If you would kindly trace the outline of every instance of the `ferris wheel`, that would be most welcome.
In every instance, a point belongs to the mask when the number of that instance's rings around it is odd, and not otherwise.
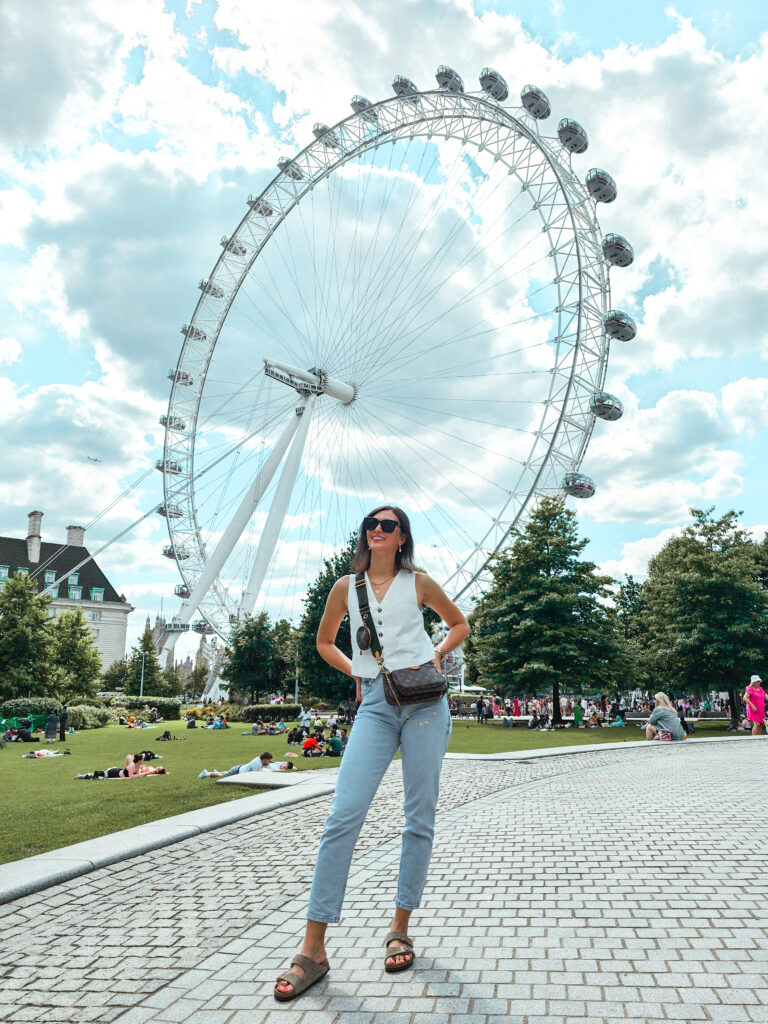
[[[616,198],[614,179],[599,167],[579,176],[571,162],[589,146],[586,131],[566,117],[551,137],[540,131],[551,104],[542,90],[526,85],[519,105],[509,106],[507,83],[494,69],[482,69],[479,90],[467,93],[457,72],[441,66],[434,90],[421,91],[403,75],[393,81],[394,96],[376,103],[354,96],[351,115],[335,125],[315,124],[313,140],[299,154],[279,160],[279,172],[261,192],[248,197],[248,210],[232,234],[221,238],[221,251],[183,333],[165,424],[163,506],[171,539],[163,553],[179,564],[181,611],[171,624],[168,651],[200,610],[192,629],[222,635],[260,602],[274,618],[298,618],[304,593],[326,559],[343,545],[371,506],[387,501],[409,510],[420,561],[455,600],[471,603],[488,560],[541,495],[557,493],[589,498],[596,485],[579,471],[596,419],[616,420],[622,404],[604,388],[610,339],[631,340],[636,328],[629,314],[610,308],[609,268],[632,263],[633,249],[621,235],[600,233],[595,204]]]

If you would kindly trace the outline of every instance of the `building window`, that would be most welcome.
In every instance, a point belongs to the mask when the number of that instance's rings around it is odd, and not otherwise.
[[[46,570],[44,573],[44,583],[47,585],[54,583],[56,580],[56,572],[52,570]]]
[[[104,601],[104,588],[91,588],[90,592],[92,601]]]
[[[9,566],[5,565],[0,565],[0,580],[8,578],[9,574]]]
[[[91,613],[91,619],[93,622],[97,622],[101,620],[101,612],[99,611],[95,611]]]
[[[68,595],[69,599],[80,600],[82,595],[82,587],[69,585],[68,590]]]
[[[29,576],[29,567],[17,567],[15,571],[15,576]]]
[[[77,586],[79,582],[79,573],[74,572],[69,574],[68,580],[69,584],[73,586]]]
[[[48,589],[48,595],[52,598],[58,598],[59,594],[59,585],[57,584]]]
[[[49,607],[48,611],[49,615],[49,617],[53,617],[52,618],[56,617],[56,609],[52,608]]]

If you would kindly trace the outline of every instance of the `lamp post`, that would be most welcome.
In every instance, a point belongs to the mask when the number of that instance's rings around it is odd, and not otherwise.
[[[146,651],[141,651],[142,659],[142,667],[140,685],[140,698],[143,698],[144,675],[145,671],[145,665]]]

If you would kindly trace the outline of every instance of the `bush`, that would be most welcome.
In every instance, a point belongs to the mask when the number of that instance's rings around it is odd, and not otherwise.
[[[87,694],[76,694],[69,697],[66,703],[68,707],[73,706],[80,706],[84,705],[96,707],[106,707],[105,703],[101,698]]]
[[[63,706],[61,702],[51,696],[42,698],[19,698],[7,701],[0,706],[0,718],[24,718],[34,715],[47,715],[51,713],[59,714]]]
[[[286,721],[297,720],[301,706],[297,704],[282,704],[272,705],[254,704],[242,709],[242,721],[254,723],[259,720],[274,722],[279,720]]]
[[[107,708],[90,705],[75,705],[68,708],[69,716],[67,724],[72,726],[76,730],[99,728],[106,726],[110,721],[110,712]]]
[[[110,708],[120,708],[124,710],[139,711],[139,716],[147,720],[147,714],[142,714],[145,708],[148,713],[151,708],[156,708],[159,714],[166,720],[174,720],[180,718],[181,702],[179,698],[159,697],[145,695],[144,697],[121,696],[117,697],[106,697],[102,698],[104,705]]]

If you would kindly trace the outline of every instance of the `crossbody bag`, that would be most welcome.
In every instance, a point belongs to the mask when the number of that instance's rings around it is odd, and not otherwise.
[[[361,652],[370,649],[376,660],[384,680],[384,691],[386,702],[393,706],[400,706],[438,702],[447,691],[447,681],[431,661],[418,665],[390,671],[385,665],[380,643],[370,608],[365,573],[360,571],[355,577],[355,588],[363,625],[357,629],[356,642]]]

